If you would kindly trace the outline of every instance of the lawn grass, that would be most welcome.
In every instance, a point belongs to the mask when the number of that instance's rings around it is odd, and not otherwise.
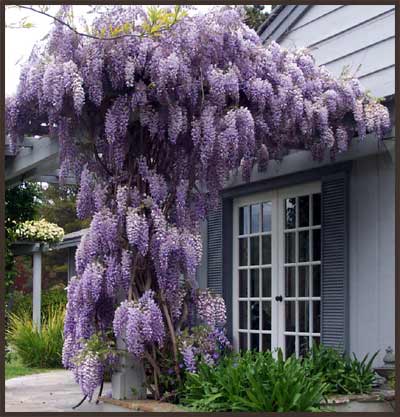
[[[18,357],[13,356],[10,361],[5,363],[5,380],[10,379],[16,377],[33,374],[51,371],[53,369],[34,368],[30,368],[23,365]]]

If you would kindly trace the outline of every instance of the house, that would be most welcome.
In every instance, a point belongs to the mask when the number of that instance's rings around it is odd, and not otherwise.
[[[221,194],[221,206],[210,215],[204,229],[204,253],[199,275],[200,285],[209,287],[223,295],[227,306],[228,332],[235,348],[261,350],[281,347],[286,354],[301,355],[316,341],[359,356],[381,350],[376,362],[381,362],[387,346],[395,346],[395,210],[394,119],[392,132],[380,143],[371,135],[362,142],[354,138],[350,149],[331,162],[328,154],[322,163],[313,161],[307,151],[291,153],[280,162],[271,162],[266,172],[253,171],[251,183],[243,183],[240,175],[230,178]],[[276,8],[258,32],[265,45],[273,40],[288,48],[309,48],[318,64],[324,65],[338,77],[345,67],[355,72],[362,83],[375,96],[384,97],[392,116],[394,112],[395,74],[395,5],[283,5]]]
[[[235,348],[264,350],[281,347],[287,356],[292,353],[300,355],[316,341],[360,356],[380,350],[377,362],[381,362],[386,346],[394,346],[395,326],[395,279],[394,224],[395,220],[394,111],[394,5],[308,5],[286,5],[277,7],[260,29],[260,35],[265,44],[275,41],[288,48],[308,47],[319,64],[324,65],[338,76],[346,66],[355,71],[362,82],[374,95],[384,97],[392,115],[393,130],[380,144],[372,134],[361,142],[355,138],[350,149],[331,162],[328,154],[322,162],[313,161],[309,152],[302,151],[290,153],[280,162],[270,162],[267,172],[253,171],[250,183],[244,183],[239,175],[230,178],[221,194],[221,205],[209,217],[203,228],[204,248],[202,264],[198,272],[199,284],[223,295],[227,306],[227,329]],[[58,181],[58,142],[45,136],[34,140],[27,138],[17,156],[8,153],[5,174],[7,184],[19,182],[22,178],[49,182]],[[136,380],[135,374],[127,367],[113,376],[113,398],[125,398]],[[72,260],[73,251],[81,236],[79,232],[65,237],[60,247],[69,248]],[[40,274],[37,273],[35,293],[40,295]],[[40,305],[40,298],[36,297],[35,312]],[[70,263],[70,275],[75,274]],[[39,254],[36,271],[40,266]]]

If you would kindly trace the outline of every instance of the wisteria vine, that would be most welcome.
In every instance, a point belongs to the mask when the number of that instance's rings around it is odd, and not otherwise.
[[[60,145],[61,177],[74,174],[80,183],[77,211],[79,218],[92,217],[90,229],[81,242],[76,255],[77,276],[69,284],[63,360],[65,366],[72,369],[85,394],[91,397],[101,380],[107,358],[101,360],[85,346],[94,337],[107,338],[110,331],[125,341],[129,353],[148,364],[152,370],[149,376],[157,398],[164,393],[160,381],[165,370],[179,379],[183,368],[195,373],[197,360],[215,361],[229,343],[221,329],[225,322],[225,308],[221,298],[196,288],[196,273],[202,254],[199,224],[218,203],[219,193],[231,172],[238,169],[245,180],[249,180],[254,167],[264,171],[271,159],[282,159],[290,150],[306,149],[318,160],[328,151],[332,157],[346,150],[355,135],[362,139],[371,131],[381,138],[390,126],[388,110],[364,91],[358,80],[350,76],[336,79],[323,67],[318,67],[307,50],[288,51],[274,42],[265,47],[255,32],[244,25],[239,9],[227,7],[202,15],[184,16],[165,31],[154,31],[154,19],[141,6],[114,6],[98,9],[91,25],[92,32],[108,38],[121,31],[126,35],[107,42],[95,37],[83,37],[56,21],[46,45],[34,50],[22,72],[16,96],[7,99],[6,127],[15,152],[24,135],[47,134],[58,139]],[[63,5],[57,19],[67,19],[72,7]]]

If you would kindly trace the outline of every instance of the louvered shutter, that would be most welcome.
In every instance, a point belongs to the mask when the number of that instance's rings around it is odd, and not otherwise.
[[[322,178],[322,303],[321,334],[322,344],[332,347],[342,352],[347,351],[348,345],[348,211],[348,179],[347,172],[342,172]]]
[[[207,220],[207,286],[216,293],[222,295],[222,242],[222,205],[220,204],[217,208],[209,213]]]

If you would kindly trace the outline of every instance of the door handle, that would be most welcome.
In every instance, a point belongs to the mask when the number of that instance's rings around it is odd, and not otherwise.
[[[278,295],[280,296],[276,296],[275,299],[277,301],[282,302],[283,300],[283,299],[282,295]]]

